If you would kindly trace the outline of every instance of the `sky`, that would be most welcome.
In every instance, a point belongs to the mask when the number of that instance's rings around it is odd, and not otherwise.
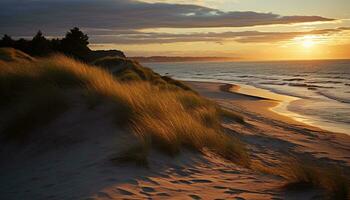
[[[121,49],[129,56],[203,56],[230,57],[240,60],[293,60],[316,59],[339,59],[350,58],[350,0],[191,0],[92,0],[0,0],[0,35],[8,34],[14,37],[32,37],[39,29],[50,38],[64,36],[68,29],[77,26],[89,35],[91,49]]]

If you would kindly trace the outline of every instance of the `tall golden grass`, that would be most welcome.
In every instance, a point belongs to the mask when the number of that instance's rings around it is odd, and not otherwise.
[[[258,161],[253,161],[250,167],[254,170],[266,174],[270,174],[279,176],[284,178],[286,182],[283,187],[284,188],[290,190],[299,190],[320,189],[324,191],[324,195],[323,196],[327,199],[346,200],[350,198],[350,181],[347,174],[340,168],[333,165],[327,165],[313,161],[293,157],[289,158],[281,158],[280,163],[272,167],[271,166],[267,166]]]
[[[87,65],[61,55],[56,55],[49,58],[43,59],[28,63],[7,63],[1,67],[0,78],[1,87],[0,94],[9,98],[16,97],[22,99],[26,99],[31,93],[27,91],[32,91],[38,88],[50,88],[47,86],[53,86],[60,89],[71,88],[78,88],[84,91],[90,99],[102,99],[113,102],[115,114],[116,124],[128,127],[135,133],[141,144],[159,149],[169,154],[173,155],[181,151],[182,147],[200,151],[209,150],[224,158],[246,165],[249,165],[249,159],[243,144],[236,139],[223,132],[220,122],[220,114],[215,104],[197,95],[192,92],[172,87],[171,83],[162,84],[161,86],[154,85],[152,81],[135,81],[121,82],[117,80],[117,77],[100,68]],[[37,103],[33,102],[34,107],[39,101]],[[13,124],[17,123],[14,119]]]
[[[297,159],[293,158],[287,162],[282,165],[280,169],[281,173],[280,174],[288,181],[285,187],[293,189],[298,189],[317,188],[322,189],[326,192],[327,198],[332,199],[346,200],[350,198],[349,184],[349,180],[341,169],[333,166],[328,166],[318,165],[314,162]]]

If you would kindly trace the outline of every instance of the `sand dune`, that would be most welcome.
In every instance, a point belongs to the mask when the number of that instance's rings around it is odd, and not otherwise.
[[[14,146],[3,147],[1,152],[2,162],[0,166],[0,194],[3,199],[104,199],[254,199],[322,199],[322,192],[317,190],[295,191],[288,191],[281,188],[285,182],[281,177],[259,173],[222,160],[211,154],[202,155],[184,150],[179,156],[171,157],[152,151],[150,157],[150,163],[148,168],[141,167],[131,164],[113,163],[109,161],[121,149],[132,144],[133,139],[121,129],[116,130],[112,122],[112,113],[109,106],[104,104],[99,106],[94,110],[88,112],[85,107],[79,106],[65,114],[37,135],[42,136],[52,137],[46,145],[28,145],[19,152]],[[350,166],[350,136],[328,132],[296,122],[271,112],[268,108],[276,104],[275,101],[229,92],[222,90],[225,85],[213,83],[197,83],[191,82],[190,85],[201,94],[214,100],[224,107],[240,113],[244,116],[246,123],[240,124],[230,121],[225,121],[224,125],[229,133],[234,134],[247,143],[252,160],[259,161],[269,165],[280,162],[281,158],[291,154],[315,160],[319,158],[322,162],[335,164],[348,171]]]

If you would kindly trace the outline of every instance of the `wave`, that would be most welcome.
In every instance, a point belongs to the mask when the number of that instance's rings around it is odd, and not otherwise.
[[[273,80],[271,81],[276,80],[276,81],[280,79],[277,78],[274,78],[262,76],[258,76],[248,75],[239,75],[235,77],[242,78],[252,78],[264,80]]]
[[[259,84],[266,85],[285,85],[288,83],[278,82],[259,82]]]
[[[317,93],[320,95],[327,97],[327,98],[335,100],[342,103],[350,103],[350,99],[343,98],[338,96],[336,96],[332,94],[330,94],[326,92],[318,91]]]
[[[323,84],[325,83],[328,84],[326,83],[331,84],[340,84],[344,83],[340,81],[336,81],[326,80],[328,81],[324,80],[326,81],[306,81],[306,83],[317,84]]]
[[[325,73],[322,74],[330,74],[337,75],[340,74],[338,75],[350,74],[350,73],[340,72],[329,72]]]
[[[310,75],[305,74],[295,74],[291,76],[296,77],[306,77]],[[284,75],[288,75],[290,74],[286,74]]]
[[[283,79],[283,81],[303,81],[306,79],[300,78],[292,78],[288,79]]]
[[[341,79],[350,80],[350,78],[342,76],[322,76],[322,78],[333,79]]]
[[[250,75],[239,75],[235,77],[242,78],[258,78],[258,77]]]
[[[313,88],[318,88],[331,89],[335,87],[327,86],[323,86],[310,84],[302,83],[290,83],[287,85],[294,87],[298,87]]]

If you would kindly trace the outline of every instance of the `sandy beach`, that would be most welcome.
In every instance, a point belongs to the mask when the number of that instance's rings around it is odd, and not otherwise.
[[[243,200],[284,199],[317,199],[322,198],[320,190],[314,189],[299,191],[289,191],[282,188],[285,182],[281,177],[263,174],[225,161],[209,153],[205,155],[184,151],[178,156],[174,157],[166,156],[155,151],[151,151],[149,167],[145,168],[126,164],[113,164],[107,161],[115,154],[117,148],[129,145],[130,139],[122,130],[115,139],[108,106],[102,106],[90,114],[79,119],[79,113],[83,113],[83,108],[78,108],[66,114],[59,123],[50,128],[58,133],[70,133],[83,130],[84,137],[78,134],[73,137],[68,137],[61,135],[60,139],[65,141],[66,146],[57,146],[54,141],[50,146],[56,146],[54,150],[41,149],[34,146],[27,146],[25,150],[20,153],[13,151],[17,155],[0,155],[4,158],[11,158],[11,162],[1,163],[0,172],[2,187],[0,192],[5,199],[88,199],[92,200],[103,199],[235,199]],[[258,161],[268,166],[272,166],[288,156],[294,155],[310,160],[318,160],[327,164],[334,164],[345,170],[350,171],[350,136],[329,132],[297,122],[287,117],[281,116],[269,110],[278,103],[273,100],[232,92],[231,85],[216,83],[186,82],[194,89],[202,95],[214,100],[223,107],[243,116],[246,123],[241,124],[230,121],[225,121],[224,126],[227,132],[240,138],[243,142],[247,143],[248,151],[253,162]],[[102,132],[99,138],[93,137],[96,131]],[[37,152],[48,151],[43,154]],[[80,119],[78,123],[73,120]]]
[[[316,1],[274,0],[197,0],[193,1],[175,0],[0,0],[0,200],[350,200],[350,12],[350,0]]]
[[[235,92],[235,86],[228,84],[197,82],[188,82],[192,87],[202,95],[214,100],[227,109],[240,113],[251,126],[239,127],[233,127],[228,125],[229,128],[241,134],[251,134],[269,137],[289,143],[294,147],[288,150],[304,153],[309,152],[310,156],[314,156],[318,158],[329,159],[343,164],[349,166],[350,162],[348,154],[350,149],[350,137],[345,134],[331,132],[296,121],[291,118],[278,114],[270,109],[278,105],[278,101],[254,96],[254,94],[248,95]],[[287,150],[287,146],[282,145],[282,149]]]

